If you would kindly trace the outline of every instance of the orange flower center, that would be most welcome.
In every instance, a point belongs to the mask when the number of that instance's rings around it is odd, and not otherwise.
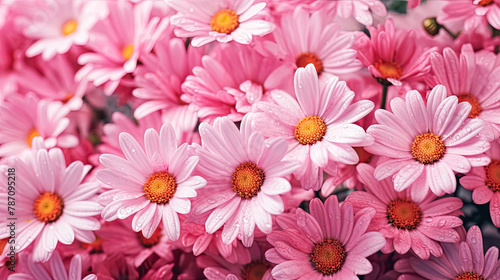
[[[402,69],[399,64],[398,64],[394,62],[387,62],[380,59],[374,63],[374,66],[379,72],[382,76],[383,79],[393,78],[394,79],[399,79],[402,75]]]
[[[413,230],[417,228],[421,221],[422,217],[422,212],[419,206],[413,201],[399,198],[393,201],[388,205],[387,210],[387,215],[389,223],[396,227],[400,229]]]
[[[32,142],[34,138],[40,136],[39,132],[34,128],[30,130],[27,135],[26,139],[27,143],[30,148],[32,147]]]
[[[270,267],[268,263],[260,262],[253,262],[248,264],[243,267],[242,276],[241,276],[243,280],[261,280],[268,269]]]
[[[444,142],[440,138],[440,137],[432,133],[426,133],[416,137],[412,145],[412,154],[415,159],[420,162],[424,164],[430,164],[435,162],[439,160],[444,156],[446,149]]]
[[[61,216],[63,212],[64,204],[62,198],[58,195],[54,193],[42,193],[35,201],[33,207],[34,213],[36,218],[40,221],[46,223],[51,223],[57,221],[60,216]]]
[[[496,192],[500,190],[500,160],[492,160],[489,165],[488,164],[485,168],[486,178],[486,184],[492,191]]]
[[[455,280],[484,280],[485,278],[476,273],[472,272],[468,272],[460,274],[455,277]]]
[[[373,155],[365,150],[363,147],[353,147],[353,148],[357,154],[359,158],[359,163],[369,163]]]
[[[320,272],[324,275],[331,275],[339,271],[342,267],[345,261],[347,254],[345,249],[341,242],[337,240],[333,239],[324,239],[321,243],[316,243],[311,254],[310,253],[311,260],[315,269]]]
[[[131,57],[134,51],[134,47],[133,44],[129,44],[122,49],[121,54],[124,59],[127,60]]]
[[[163,171],[164,172],[158,172],[151,175],[145,184],[144,189],[146,197],[151,201],[158,204],[164,204],[168,203],[170,199],[174,196],[175,192],[176,192],[177,186],[175,179],[167,172]]]
[[[62,27],[62,31],[61,29],[63,35],[66,36],[73,33],[77,28],[78,24],[77,25],[77,21],[73,20],[68,20],[70,21],[65,22]]]
[[[297,58],[296,63],[297,67],[305,67],[309,64],[312,63],[316,69],[318,75],[322,73],[323,69],[323,65],[321,60],[314,54],[308,52],[300,54]]]
[[[494,0],[480,0],[476,5],[485,7],[494,3]],[[475,2],[474,0],[473,2]]]
[[[212,18],[210,24],[212,31],[229,34],[231,33],[239,27],[239,18],[237,14],[233,11],[228,9],[224,9],[226,10],[221,10],[216,13]]]
[[[103,247],[104,239],[103,239],[98,236],[96,236],[96,238],[94,242],[90,243],[81,243],[81,247],[84,249],[91,249],[90,254],[104,253],[103,252]]]
[[[459,102],[468,102],[470,103],[472,107],[470,112],[468,116],[470,118],[475,118],[479,115],[482,110],[482,109],[478,101],[473,95],[469,94],[460,94],[462,95],[457,95]]]
[[[255,164],[251,162],[240,164],[237,168],[236,168],[232,176],[232,189],[241,197],[245,199],[251,198],[257,195],[260,190],[265,178],[264,172]]]
[[[295,137],[301,144],[306,145],[310,145],[314,144],[318,141],[321,141],[327,130],[327,127],[325,123],[320,117],[316,116],[309,116],[300,120],[296,126],[295,131]]]
[[[162,233],[160,227],[157,227],[153,234],[150,238],[145,238],[142,234],[142,232],[137,232],[137,237],[142,246],[146,248],[150,248],[159,243],[160,240],[162,236]]]
[[[74,96],[74,94],[67,94],[62,100],[61,98],[61,102],[65,104],[71,100]]]

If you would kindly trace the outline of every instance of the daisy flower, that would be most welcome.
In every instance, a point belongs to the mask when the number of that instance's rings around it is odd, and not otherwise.
[[[500,135],[500,104],[498,101],[498,95],[500,92],[500,85],[495,82],[499,79],[498,72],[500,68],[495,64],[496,56],[494,53],[486,52],[482,52],[475,54],[471,44],[464,44],[462,48],[460,55],[458,55],[450,48],[445,48],[442,54],[435,52],[430,55],[432,68],[434,75],[428,82],[431,87],[440,84],[446,86],[448,93],[458,97],[459,102],[466,102],[470,103],[472,107],[468,117],[482,119],[485,123],[485,131],[482,133],[489,138],[498,138]]]
[[[16,185],[16,212],[17,219],[15,252],[20,252],[26,249],[30,244],[34,244],[32,253],[34,262],[47,261],[50,257],[59,242],[63,244],[71,244],[75,239],[85,242],[93,242],[95,237],[92,231],[99,230],[100,222],[92,216],[100,214],[102,208],[95,200],[100,186],[97,182],[81,182],[91,167],[85,166],[79,161],[73,162],[67,167],[61,150],[55,147],[49,151],[45,149],[35,149],[24,154],[20,157],[14,157],[8,164],[16,169],[16,174],[19,179]],[[7,192],[1,192],[0,197],[4,208],[7,209]],[[0,239],[8,236],[8,232],[0,232]],[[42,139],[38,138],[33,142],[38,141],[37,148],[43,144]],[[3,220],[7,222],[7,212],[3,212]],[[6,222],[0,223],[2,228],[8,228]],[[8,252],[4,249],[3,256]]]
[[[274,231],[267,236],[267,240],[275,247],[266,252],[267,261],[278,264],[272,269],[272,276],[277,279],[358,279],[355,275],[364,275],[372,272],[372,266],[367,257],[380,250],[385,244],[385,238],[379,232],[366,232],[368,225],[376,213],[373,208],[366,208],[354,215],[352,205],[345,201],[340,207],[336,196],[330,196],[323,204],[317,197],[310,201],[310,215],[298,207],[293,219],[287,222],[280,220],[283,216],[278,217],[277,221],[284,229]]]
[[[193,211],[194,215],[210,213],[205,223],[207,233],[212,234],[223,226],[222,237],[223,243],[229,244],[239,236],[245,246],[249,247],[253,243],[255,226],[264,233],[269,233],[272,229],[272,215],[279,215],[285,210],[281,195],[291,190],[291,185],[285,178],[293,172],[300,164],[294,161],[283,160],[288,146],[283,139],[278,139],[265,143],[263,134],[251,130],[251,116],[247,115],[241,122],[241,132],[230,119],[226,117],[216,119],[213,127],[205,123],[200,124],[200,133],[202,141],[202,147],[196,151],[200,158],[198,170],[208,182],[207,187],[203,189],[203,199],[196,202]]]
[[[189,156],[187,144],[178,146],[174,130],[170,124],[164,123],[159,134],[155,129],[148,129],[144,134],[144,145],[139,144],[132,135],[122,132],[119,136],[119,143],[125,158],[110,154],[102,154],[99,161],[107,170],[100,170],[95,174],[99,180],[112,189],[99,195],[99,202],[105,207],[100,215],[107,221],[119,219],[125,219],[133,215],[131,226],[135,232],[141,231],[145,238],[151,238],[161,221],[169,239],[176,241],[180,233],[180,223],[178,214],[188,214],[191,210],[191,203],[189,199],[197,196],[196,190],[206,185],[206,181],[202,177],[191,175],[198,162],[198,156]]]
[[[430,48],[424,51],[421,46],[417,44],[418,40],[415,29],[410,30],[396,29],[392,19],[388,18],[384,25],[378,25],[377,28],[371,26],[367,26],[370,33],[369,38],[365,33],[360,33],[355,42],[355,47],[358,51],[358,58],[376,79],[380,82],[401,86],[403,82],[407,82],[420,81],[429,72],[430,68],[428,61],[429,54],[437,49],[435,48]]]
[[[177,37],[193,37],[191,44],[196,47],[201,46],[216,40],[221,43],[225,43],[233,40],[241,44],[249,44],[252,40],[252,36],[262,36],[271,32],[274,28],[273,24],[260,18],[259,14],[266,6],[265,2],[254,4],[254,0],[231,1],[223,0],[206,1],[188,0],[182,1],[168,0],[167,4],[178,12],[178,13],[170,18],[171,23],[176,26],[175,33]]]
[[[475,167],[465,176],[460,178],[460,184],[467,189],[473,191],[472,196],[474,203],[479,204],[484,204],[489,202],[491,219],[496,227],[500,227],[500,151],[500,143],[495,141],[491,143],[491,149],[485,153],[491,158],[491,162],[486,167]]]
[[[47,263],[43,264],[35,262],[32,255],[28,255],[25,253],[21,254],[20,259],[25,265],[22,273],[16,273],[9,276],[8,280],[27,280],[50,279],[86,280],[97,280],[97,276],[94,274],[90,274],[82,278],[82,256],[78,254],[74,255],[69,265],[69,269],[67,270],[58,252],[56,250]]]
[[[40,100],[31,94],[21,97],[19,94],[9,95],[5,103],[0,104],[0,157],[12,156],[30,148],[35,137],[39,136],[43,137],[45,147],[50,148],[55,146],[64,147],[75,147],[78,143],[78,139],[73,135],[64,132],[70,122],[66,117],[70,110],[64,107],[61,102],[54,101]]]
[[[256,106],[265,113],[256,113],[254,119],[254,127],[268,137],[283,137],[288,141],[289,145],[286,158],[301,162],[302,166],[294,174],[301,182],[303,188],[319,190],[323,181],[323,170],[332,175],[336,174],[336,162],[347,164],[358,164],[359,158],[353,147],[369,145],[374,141],[360,126],[352,124],[368,114],[374,107],[373,102],[365,100],[350,104],[354,97],[354,92],[350,91],[344,82],[335,77],[327,81],[325,86],[320,87],[316,69],[312,63],[296,71],[294,81],[297,100],[283,92],[274,92],[270,95],[275,103],[261,101]]]
[[[52,59],[57,54],[64,54],[70,49],[72,45],[84,45],[88,42],[90,30],[96,22],[106,17],[108,12],[105,2],[99,1],[69,0],[56,1],[44,0],[39,1],[35,0],[29,0],[24,2],[13,3],[12,7],[18,14],[15,20],[16,24],[20,26],[24,35],[28,38],[37,40],[26,50],[27,57],[31,57],[41,54],[44,60]]]
[[[443,7],[442,12],[437,18],[440,23],[455,22],[465,22],[465,26],[469,22],[475,20],[474,17],[480,17],[485,18],[488,22],[492,26],[497,29],[500,29],[500,0],[472,0],[470,1],[458,1],[448,2],[446,6]]]
[[[465,240],[458,244],[443,244],[444,253],[442,258],[431,257],[429,260],[422,260],[414,258],[410,260],[411,266],[415,272],[426,279],[439,280],[491,280],[500,279],[500,262],[498,259],[498,247],[490,247],[488,251],[484,255],[483,243],[483,239],[480,228],[474,224],[468,231]]]
[[[398,254],[405,254],[411,249],[416,255],[423,259],[428,259],[431,254],[440,258],[442,251],[438,242],[459,242],[459,235],[454,228],[462,225],[462,220],[457,216],[463,213],[459,210],[463,204],[460,198],[450,197],[438,199],[432,193],[420,201],[413,198],[409,189],[397,193],[394,189],[394,183],[388,178],[378,182],[373,175],[374,168],[366,164],[361,164],[357,167],[360,179],[364,185],[366,191],[357,191],[349,195],[346,200],[352,204],[355,212],[361,211],[364,207],[372,207],[377,211],[368,229],[384,234],[387,242],[381,252],[387,254],[395,250]]]
[[[335,23],[331,21],[327,13],[324,9],[311,13],[299,6],[292,13],[288,13],[282,16],[281,21],[281,27],[276,29],[273,33],[277,46],[267,42],[268,50],[272,53],[278,53],[283,52],[286,60],[294,66],[294,70],[300,67],[306,67],[307,64],[312,63],[316,69],[321,81],[325,83],[328,79],[341,74],[352,73],[361,69],[362,65],[359,60],[356,59],[357,51],[351,48],[354,40],[353,34],[341,31],[339,26]]]
[[[472,166],[486,166],[491,160],[483,153],[490,148],[490,143],[477,136],[484,126],[484,121],[477,118],[471,119],[467,118],[471,110],[471,105],[467,102],[458,103],[458,98],[454,96],[446,97],[447,93],[445,86],[437,85],[428,95],[426,106],[419,91],[408,91],[405,100],[398,97],[391,100],[390,106],[393,113],[385,110],[376,110],[375,117],[378,123],[369,127],[366,131],[375,138],[375,144],[364,149],[373,154],[383,156],[374,173],[375,179],[380,180],[392,176],[395,190],[401,191],[411,186],[411,192],[414,199],[421,201],[427,194],[429,189],[438,196],[454,192],[456,188],[456,180],[454,172],[467,173]]]

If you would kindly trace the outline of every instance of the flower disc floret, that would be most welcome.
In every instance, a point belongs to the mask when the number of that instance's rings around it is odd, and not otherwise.
[[[217,12],[212,18],[210,22],[211,29],[216,32],[229,34],[231,33],[239,27],[239,18],[237,14],[232,10],[228,9],[224,9]]]
[[[177,189],[177,184],[174,178],[167,172],[163,171],[164,172],[158,172],[151,175],[145,184],[144,189],[147,198],[151,201],[158,204],[164,204],[168,203],[175,193]]]
[[[420,162],[424,164],[430,164],[435,162],[439,160],[444,156],[446,149],[444,142],[440,138],[440,137],[432,133],[426,133],[417,136],[414,141],[412,145],[412,154],[415,159]]]
[[[146,248],[150,248],[159,243],[162,236],[162,232],[159,226],[154,232],[152,236],[149,238],[144,237],[144,236],[141,232],[137,232],[137,237],[142,246]]]
[[[264,181],[265,175],[263,171],[255,164],[251,162],[247,162],[240,165],[236,168],[232,176],[232,189],[241,197],[245,199],[249,199],[257,195],[260,191]]]
[[[470,118],[474,118],[478,117],[482,109],[478,101],[473,95],[469,94],[460,94],[462,95],[457,95],[459,102],[468,102],[470,103],[472,107],[470,112],[468,116]]]
[[[396,227],[400,229],[413,230],[417,228],[420,223],[422,219],[422,212],[419,206],[414,202],[410,200],[406,199],[396,199],[390,203],[387,207],[387,216],[389,223]]]
[[[67,36],[73,33],[77,29],[78,25],[77,21],[73,20],[69,20],[63,24],[62,29],[61,31],[64,36]]]
[[[241,276],[243,280],[258,280],[262,279],[264,275],[269,268],[270,267],[269,263],[264,262],[260,261],[255,261],[257,262],[252,262],[244,266],[243,269]]]
[[[500,160],[492,160],[490,164],[489,165],[485,167],[486,179],[486,185],[494,192],[496,192],[500,190]]]
[[[295,136],[298,141],[303,145],[312,145],[319,141],[321,141],[327,130],[327,127],[325,123],[320,117],[316,116],[309,116],[300,120],[296,126],[295,131]]]
[[[380,59],[376,61],[375,61],[373,65],[380,73],[384,79],[392,78],[393,79],[399,79],[403,75],[401,66],[398,63],[389,61],[389,62]]]
[[[335,239],[324,239],[322,242],[316,243],[314,248],[311,254],[311,261],[315,269],[320,272],[324,275],[331,275],[339,271],[342,267],[346,259],[347,254],[345,249],[341,242]]]
[[[63,213],[64,205],[62,198],[58,194],[46,192],[40,195],[35,201],[33,206],[33,210],[36,218],[40,221],[46,223],[51,223],[57,221]]]
[[[476,273],[472,272],[468,272],[460,274],[455,277],[455,280],[484,280],[485,278]]]
[[[300,54],[296,59],[296,63],[297,67],[305,67],[309,64],[312,63],[314,66],[318,75],[322,73],[324,68],[323,69],[323,64],[322,62],[317,55],[314,54],[309,52],[307,52]]]

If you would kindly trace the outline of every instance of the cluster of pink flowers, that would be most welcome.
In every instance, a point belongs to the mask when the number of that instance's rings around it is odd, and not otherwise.
[[[278,279],[500,280],[499,248],[490,245],[500,244],[500,36],[500,0],[400,1],[362,0],[327,1],[323,0],[0,0],[0,279],[86,280],[159,279],[264,280]]]

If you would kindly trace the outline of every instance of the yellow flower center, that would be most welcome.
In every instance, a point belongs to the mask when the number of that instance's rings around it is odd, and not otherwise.
[[[239,18],[237,14],[233,11],[228,9],[224,9],[226,10],[221,10],[216,13],[212,18],[210,24],[212,31],[229,34],[231,33],[239,27]]]
[[[34,213],[36,218],[40,221],[46,223],[51,223],[56,221],[61,216],[63,212],[64,204],[62,198],[58,195],[54,193],[42,193],[35,201],[33,207]]]
[[[324,239],[322,242],[316,243],[310,255],[312,264],[317,271],[321,272],[325,276],[334,274],[339,271],[342,267],[346,259],[347,253],[342,243],[337,240],[333,239]]]
[[[426,133],[416,137],[412,145],[412,154],[415,159],[420,162],[424,164],[430,164],[435,162],[439,160],[445,155],[446,147],[440,137],[432,133]]]
[[[26,140],[29,147],[31,148],[32,146],[32,142],[34,138],[40,136],[39,132],[34,128],[32,129],[28,132]]]
[[[413,201],[399,198],[393,201],[388,205],[387,210],[387,215],[389,223],[396,227],[400,229],[413,230],[417,228],[421,221],[422,217],[422,212],[419,206]]]
[[[394,79],[399,79],[402,75],[402,69],[398,63],[394,62],[387,62],[380,59],[374,63],[374,66],[379,72],[382,76],[383,79],[393,78]]]
[[[485,278],[476,273],[472,272],[468,272],[460,274],[455,277],[455,280],[484,280]]]
[[[498,160],[492,160],[489,165],[488,164],[485,168],[486,178],[486,184],[491,190],[495,192],[500,191],[500,161]]]
[[[263,277],[265,273],[270,266],[268,263],[260,262],[262,261],[258,261],[256,262],[252,262],[244,266],[243,269],[241,276],[243,280],[261,280]]]
[[[265,178],[264,172],[255,164],[251,162],[247,162],[249,163],[244,163],[238,166],[233,173],[232,178],[232,189],[241,197],[245,199],[251,198],[257,195],[260,190]]]
[[[320,117],[316,116],[309,116],[300,120],[296,126],[295,131],[295,137],[301,144],[306,145],[314,145],[317,141],[321,141],[327,130],[327,127],[325,123]]]
[[[68,20],[70,21],[65,22],[62,27],[62,31],[61,29],[63,35],[66,36],[73,33],[77,28],[78,24],[77,25],[77,21],[73,20]]]
[[[124,59],[127,60],[131,57],[134,51],[134,47],[133,44],[129,44],[122,49],[121,54]]]
[[[482,110],[482,109],[478,101],[473,95],[469,94],[460,94],[462,95],[457,95],[459,102],[468,102],[470,103],[472,107],[470,112],[468,116],[470,118],[475,118],[479,115]]]
[[[297,58],[296,63],[297,67],[305,67],[309,64],[312,63],[316,69],[318,75],[322,73],[323,69],[323,65],[321,60],[314,54],[308,52],[300,54]]]
[[[175,179],[167,172],[163,171],[164,172],[158,172],[151,175],[145,184],[144,189],[146,197],[151,201],[158,204],[164,204],[168,203],[170,199],[174,196],[175,192],[176,192],[177,186]]]
[[[161,227],[157,227],[153,234],[150,238],[145,238],[142,234],[142,232],[137,232],[137,237],[142,246],[146,248],[150,248],[159,243],[160,240],[162,236],[162,232],[160,228]]]

